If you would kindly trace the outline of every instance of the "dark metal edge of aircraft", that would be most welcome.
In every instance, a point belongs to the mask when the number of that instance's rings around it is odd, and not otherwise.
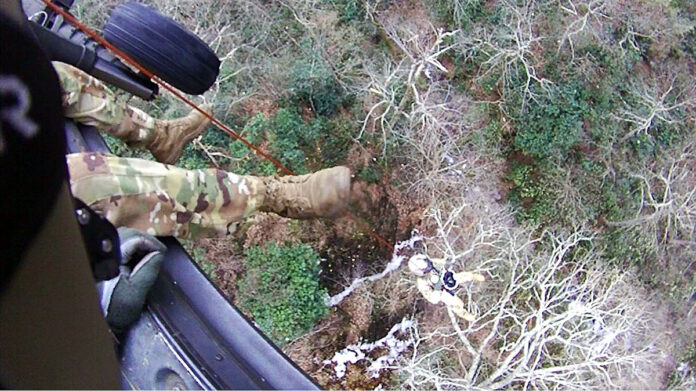
[[[216,389],[277,389],[316,390],[321,389],[311,379],[237,309],[205,275],[174,237],[161,238],[168,248],[160,274],[148,297],[146,311],[160,323],[161,331],[177,350],[181,360],[198,372],[195,376],[203,376]],[[68,149],[72,152],[83,150],[109,152],[106,143],[94,128],[81,126],[79,131],[68,123]]]

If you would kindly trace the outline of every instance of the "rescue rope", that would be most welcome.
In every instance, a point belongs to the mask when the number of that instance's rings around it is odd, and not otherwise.
[[[46,5],[100,44],[108,49],[123,60],[130,64],[156,83],[171,93],[177,98],[199,112],[207,118],[220,129],[235,139],[240,141],[249,148],[272,163],[283,172],[290,175],[296,175],[293,171],[288,168],[258,147],[249,142],[211,114],[204,111],[197,105],[167,83],[141,65],[125,53],[117,48],[102,37],[83,24],[72,15],[55,4],[50,0],[42,0]],[[394,252],[394,247],[383,237],[370,228],[370,227],[350,212],[347,212],[347,216],[355,222],[360,229],[368,233],[368,234]]]
[[[138,63],[129,56],[114,46],[80,22],[73,16],[49,0],[41,0],[53,10],[58,13],[93,39],[136,68],[146,76],[200,113],[209,119],[219,128],[236,139],[240,141],[255,152],[267,159],[284,172],[291,175],[295,175],[293,172],[271,156],[249,142],[213,116],[200,108],[194,103],[168,84]]]

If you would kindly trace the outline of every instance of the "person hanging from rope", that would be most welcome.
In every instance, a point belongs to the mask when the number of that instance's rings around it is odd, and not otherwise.
[[[152,235],[187,238],[222,236],[233,233],[244,220],[256,211],[272,212],[285,217],[300,219],[337,216],[347,207],[350,192],[351,174],[347,167],[339,166],[300,176],[262,177],[235,174],[216,169],[187,170],[170,165],[178,160],[187,142],[201,134],[211,121],[195,110],[182,119],[158,120],[133,107],[118,104],[115,97],[104,84],[83,72],[66,64],[53,63],[63,86],[63,102],[67,116],[119,138],[131,145],[148,148],[159,162],[133,158],[125,158],[103,153],[73,153],[66,156],[72,193],[117,227],[130,227]]]
[[[472,281],[481,282],[485,281],[485,277],[481,274],[469,272],[454,272],[448,267],[445,259],[435,258],[430,258],[423,254],[416,254],[409,259],[408,266],[410,271],[417,276],[417,287],[419,291],[427,301],[433,304],[443,303],[453,311],[458,316],[470,322],[475,321],[475,316],[464,309],[464,303],[460,298],[456,296],[456,292],[462,283]]]

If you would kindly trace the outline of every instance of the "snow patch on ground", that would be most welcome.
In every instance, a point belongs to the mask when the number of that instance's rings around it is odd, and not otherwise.
[[[347,364],[353,364],[366,359],[372,361],[367,370],[371,374],[373,378],[378,378],[382,369],[387,368],[395,362],[400,354],[409,348],[413,343],[413,339],[409,336],[408,340],[402,340],[396,337],[397,333],[406,333],[416,327],[416,321],[408,318],[404,318],[401,322],[394,325],[385,337],[371,343],[360,343],[348,346],[342,350],[335,353],[332,359],[322,362],[326,365],[335,364],[334,370],[337,378],[340,379],[344,377],[347,369]],[[370,352],[382,348],[388,349],[387,353],[374,359],[368,356]]]
[[[385,269],[380,273],[369,276],[356,279],[352,282],[350,286],[343,291],[333,296],[325,298],[325,304],[330,307],[336,306],[337,305],[365,282],[368,281],[373,282],[383,278],[393,271],[398,269],[406,258],[404,255],[399,255],[402,249],[407,248],[413,248],[416,243],[424,239],[417,230],[414,230],[410,239],[398,243],[394,246],[394,250],[391,261],[387,265]]]

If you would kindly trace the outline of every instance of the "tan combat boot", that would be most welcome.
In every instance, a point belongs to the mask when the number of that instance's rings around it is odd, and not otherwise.
[[[203,132],[211,121],[201,113],[194,109],[186,117],[170,120],[155,120],[154,125],[154,136],[147,146],[147,148],[159,162],[167,164],[173,164],[177,162],[181,156],[186,145]],[[199,107],[205,112],[210,113],[211,105],[203,105]]]
[[[348,204],[350,192],[350,182],[351,176],[349,168],[344,166],[340,166],[322,170],[312,174],[298,176],[270,177],[264,177],[265,193],[264,201],[260,209],[262,211],[273,212],[285,217],[300,219],[305,219],[319,217],[332,217],[337,215],[345,209]]]

